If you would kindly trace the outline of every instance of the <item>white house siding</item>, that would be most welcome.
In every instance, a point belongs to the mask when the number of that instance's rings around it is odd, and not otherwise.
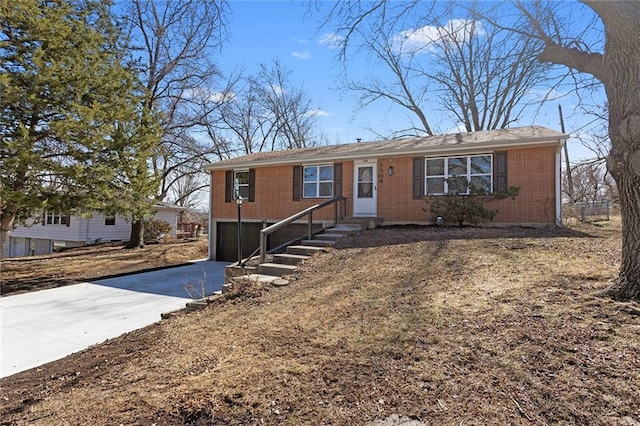
[[[116,216],[115,225],[105,225],[105,215],[96,213],[87,219],[76,216],[70,216],[69,225],[44,225],[37,223],[30,226],[20,226],[10,232],[10,238],[2,253],[2,257],[14,257],[45,254],[51,253],[55,248],[66,247],[78,247],[83,245],[118,241],[128,241],[130,237],[131,223],[121,216]],[[154,218],[168,222],[172,228],[171,235],[175,238],[178,221],[179,210],[170,208],[160,208],[155,213]]]
[[[65,225],[42,225],[42,223],[37,223],[31,226],[22,226],[10,231],[10,236],[15,237],[35,238],[48,240],[63,241],[83,241],[80,239],[81,233],[81,226],[82,219],[72,215],[69,220],[69,226]]]
[[[105,216],[101,214],[96,213],[92,217],[84,219],[84,228],[82,231],[82,241],[90,244],[98,242],[124,241],[128,241],[130,237],[131,227],[131,223],[123,217],[119,216],[116,216],[115,221],[115,225],[105,225]]]
[[[160,209],[155,212],[154,219],[163,221],[168,222],[172,229],[171,232],[171,236],[175,238],[177,234],[176,233],[178,222],[179,211],[172,209]]]

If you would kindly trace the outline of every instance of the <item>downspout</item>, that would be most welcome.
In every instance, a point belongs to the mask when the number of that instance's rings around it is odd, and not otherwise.
[[[561,152],[563,148],[567,141],[567,139],[563,139],[561,143],[556,151],[555,158],[555,194],[556,204],[555,209],[556,217],[555,219],[557,228],[563,228],[562,217],[562,197],[561,184],[562,186],[561,175],[562,166],[561,157]]]
[[[215,240],[213,233],[213,219],[212,215],[213,209],[213,198],[212,194],[213,188],[213,174],[209,169],[210,180],[209,203],[209,209],[208,232],[208,260],[214,260],[216,255],[214,242]]]

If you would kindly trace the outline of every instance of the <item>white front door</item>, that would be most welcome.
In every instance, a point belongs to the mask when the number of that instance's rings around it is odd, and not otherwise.
[[[363,162],[354,162],[354,193],[353,216],[373,217],[377,216],[377,164],[376,160],[364,160]]]

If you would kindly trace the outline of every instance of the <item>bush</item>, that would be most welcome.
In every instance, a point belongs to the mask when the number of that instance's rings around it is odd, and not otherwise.
[[[485,204],[490,201],[502,199],[509,197],[515,199],[520,189],[516,187],[511,187],[506,191],[502,193],[489,193],[470,184],[466,178],[460,177],[454,177],[447,180],[452,188],[464,188],[466,192],[458,191],[442,195],[431,195],[427,196],[426,200],[429,204],[431,213],[439,217],[442,217],[445,222],[450,222],[462,226],[466,223],[473,225],[477,225],[478,223],[493,220],[497,211],[487,208]]]
[[[145,243],[151,243],[158,242],[169,236],[172,230],[172,228],[168,222],[162,220],[153,219],[144,222],[144,239]]]

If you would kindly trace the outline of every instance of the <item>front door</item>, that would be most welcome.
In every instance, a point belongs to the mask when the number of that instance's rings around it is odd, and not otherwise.
[[[377,181],[376,176],[377,164],[376,160],[367,160],[354,163],[354,195],[353,216],[372,217],[377,216]]]

